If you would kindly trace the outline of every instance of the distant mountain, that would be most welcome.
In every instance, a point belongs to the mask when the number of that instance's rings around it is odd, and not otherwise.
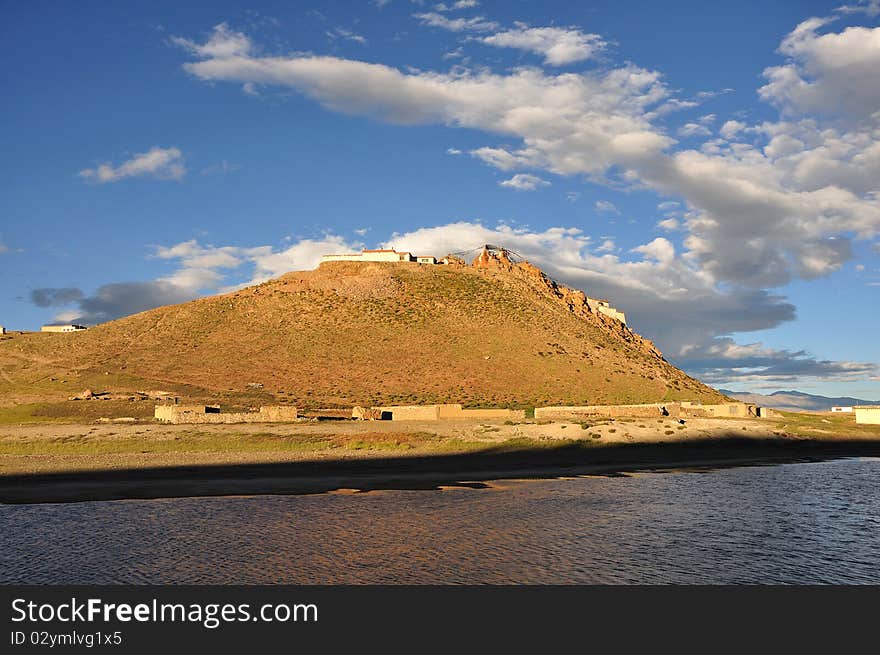
[[[737,392],[720,389],[721,393],[735,399],[785,411],[828,411],[834,406],[873,405],[880,405],[880,401],[867,400],[849,397],[830,397],[809,394],[793,390],[787,391],[778,391],[768,395],[748,392]]]

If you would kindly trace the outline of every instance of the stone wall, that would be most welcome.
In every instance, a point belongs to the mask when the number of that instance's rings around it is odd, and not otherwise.
[[[386,413],[390,413],[392,421],[435,421],[440,419],[440,410],[438,405],[416,405],[414,406],[394,406],[378,407],[373,409],[380,410],[384,419]]]
[[[441,404],[435,405],[399,406],[375,407],[370,415],[366,415],[361,408],[355,408],[352,415],[356,418],[386,418],[389,413],[391,420],[400,421],[413,421],[417,420],[428,421],[465,419],[486,420],[498,419],[511,420],[521,420],[525,418],[525,410],[495,409],[463,409],[460,404]]]
[[[681,403],[656,403],[654,404],[623,405],[573,406],[561,406],[541,407],[535,408],[535,419],[566,420],[580,420],[599,417],[608,418],[626,417],[645,418],[651,418],[667,416],[677,418],[681,412]]]
[[[290,406],[263,406],[256,412],[237,412],[223,413],[216,407],[200,405],[168,405],[156,405],[154,415],[157,420],[175,424],[214,424],[280,422],[291,422],[296,421],[298,417],[297,408]]]
[[[682,415],[689,417],[711,417],[718,418],[733,417],[742,418],[757,417],[761,416],[758,407],[744,403],[728,403],[705,405],[686,403],[682,403]]]

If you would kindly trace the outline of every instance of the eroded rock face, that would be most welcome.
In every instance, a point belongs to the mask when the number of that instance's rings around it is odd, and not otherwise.
[[[635,333],[624,323],[591,306],[590,299],[583,291],[568,287],[550,278],[537,267],[525,261],[514,263],[505,250],[492,250],[484,248],[472,263],[473,267],[493,272],[511,273],[526,281],[538,294],[564,304],[570,312],[588,321],[599,324],[622,340],[658,358],[663,359],[663,355],[651,341]]]
[[[505,250],[491,251],[488,247],[484,247],[478,256],[473,260],[472,265],[477,268],[492,269],[511,270],[514,265]]]

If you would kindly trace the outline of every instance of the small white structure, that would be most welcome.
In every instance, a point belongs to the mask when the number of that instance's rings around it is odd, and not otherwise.
[[[587,302],[588,306],[592,311],[602,313],[602,314],[619,321],[625,325],[626,325],[626,319],[625,314],[610,306],[609,301],[604,299],[598,299],[587,297]]]
[[[0,325],[0,335],[6,334],[6,330],[4,326]]]
[[[43,325],[40,332],[61,333],[66,333],[82,331],[87,329],[86,327],[75,324],[67,324],[63,325]]]
[[[335,261],[358,261],[381,262],[409,262],[415,260],[410,252],[398,252],[393,249],[384,249],[370,250],[366,249],[359,253],[336,254],[324,255],[321,259],[321,263]]]
[[[874,406],[854,406],[855,420],[859,424],[867,424],[880,425],[880,405],[876,405]]]
[[[832,413],[853,413],[853,406],[834,406],[830,409]]]
[[[421,264],[437,264],[436,258],[432,256],[415,256],[408,252],[398,252],[393,249],[376,249],[374,250],[366,249],[359,253],[331,254],[322,256],[321,263],[337,261],[380,262],[417,262]]]

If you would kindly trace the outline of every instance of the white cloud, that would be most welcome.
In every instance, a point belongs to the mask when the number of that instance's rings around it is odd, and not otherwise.
[[[690,122],[682,126],[678,130],[678,134],[685,137],[698,136],[707,136],[711,134],[711,131],[704,125],[698,123]]]
[[[463,153],[463,151],[455,148],[447,148],[446,153],[447,154],[455,156],[464,154]]]
[[[656,226],[661,229],[668,231],[674,231],[679,229],[680,225],[678,220],[674,218],[667,218],[657,222]]]
[[[785,115],[801,115],[809,113],[842,118],[854,121],[877,120],[880,107],[880,27],[870,28],[859,26],[848,27],[839,32],[819,34],[818,30],[828,25],[832,20],[828,18],[811,18],[798,25],[781,43],[779,51],[789,59],[784,65],[767,68],[763,73],[769,82],[758,90],[761,97],[779,107]]]
[[[605,239],[599,246],[595,248],[595,251],[601,253],[609,252],[613,252],[617,249],[615,243],[613,239]]]
[[[675,258],[675,250],[673,244],[665,238],[657,237],[649,243],[633,248],[632,252],[640,253],[661,263],[668,264],[673,262]]]
[[[419,19],[422,25],[438,28],[454,32],[486,32],[494,30],[498,28],[498,24],[481,16],[466,18],[450,18],[439,13],[428,12],[426,13],[413,14],[415,18]]]
[[[880,175],[880,148],[876,134],[880,103],[872,95],[880,86],[854,91],[862,104],[860,117],[853,116],[842,93],[836,112],[831,112],[833,95],[822,93],[824,109],[846,120],[807,116],[750,126],[732,120],[722,124],[721,137],[695,150],[680,147],[655,121],[670,111],[689,103],[672,98],[659,73],[630,65],[578,73],[550,74],[540,70],[520,68],[503,74],[481,69],[457,68],[449,72],[414,71],[406,73],[387,66],[337,58],[305,56],[267,57],[241,56],[186,63],[186,70],[202,80],[279,85],[297,89],[334,111],[367,116],[397,124],[441,124],[478,130],[504,138],[507,144],[479,147],[470,154],[503,171],[529,170],[650,188],[663,195],[681,198],[686,207],[679,225],[686,232],[682,252],[675,257],[715,283],[758,290],[784,285],[794,277],[809,279],[835,272],[851,255],[851,239],[870,239],[880,231],[880,202],[875,181]],[[847,89],[858,79],[869,88],[880,66],[862,74],[865,61],[872,61],[865,39],[877,33],[870,30],[818,36],[817,31],[825,22],[806,22],[784,40],[782,50],[789,67],[815,89]],[[775,88],[761,92],[790,116],[805,109],[804,99]],[[844,45],[855,50],[833,57],[826,52]],[[740,133],[750,134],[753,144],[732,140]],[[838,66],[812,64],[834,60]]]
[[[747,126],[743,123],[735,120],[727,120],[722,126],[719,132],[722,137],[729,140],[734,139],[737,134]]]
[[[599,200],[595,202],[594,207],[597,212],[619,214],[621,213],[613,202],[605,200]]]
[[[367,45],[367,39],[361,35],[342,27],[337,27],[332,30],[326,31],[326,35],[332,40],[340,39],[352,41],[362,45]]]
[[[566,199],[570,202],[576,202],[581,196],[583,192],[576,191],[566,192]]]
[[[253,50],[253,45],[250,39],[245,34],[230,30],[226,23],[222,23],[215,26],[209,39],[202,45],[188,39],[175,36],[171,37],[171,42],[187,50],[194,55],[204,59],[246,56]]]
[[[657,208],[662,211],[672,211],[680,209],[680,203],[676,201],[663,201],[657,205]]]
[[[597,34],[584,33],[576,28],[540,27],[531,27],[519,23],[516,28],[503,31],[481,38],[482,42],[491,46],[512,48],[529,51],[543,56],[546,64],[556,66],[565,65],[592,58],[606,47],[606,42]]]
[[[83,169],[78,175],[89,181],[101,184],[118,181],[127,178],[149,176],[159,179],[176,180],[182,179],[186,172],[181,151],[176,148],[166,148],[154,147],[147,152],[135,154],[132,158],[115,167],[109,164],[101,164],[93,169]]]
[[[880,15],[880,0],[858,0],[856,4],[852,5],[844,5],[836,8],[834,11],[847,14],[862,13],[870,17]]]
[[[476,0],[458,0],[455,2],[450,4],[444,3],[439,3],[434,5],[434,9],[437,11],[446,12],[477,7],[480,3]]]
[[[517,174],[509,179],[499,182],[499,186],[511,188],[518,191],[534,191],[541,187],[550,186],[550,182],[531,174]]]

